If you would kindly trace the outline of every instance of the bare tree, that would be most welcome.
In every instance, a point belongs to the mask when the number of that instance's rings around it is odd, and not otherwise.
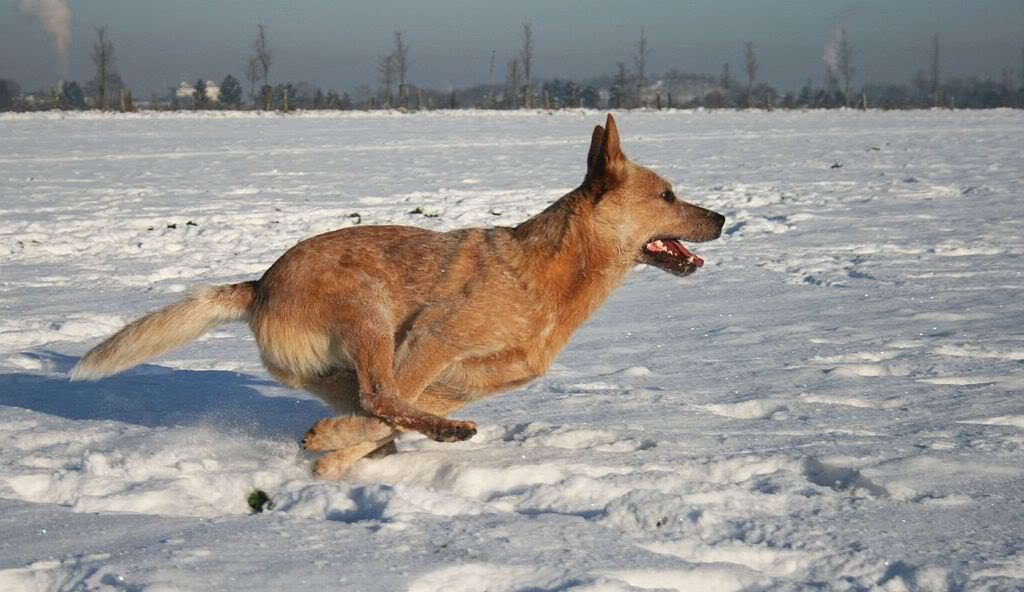
[[[617,67],[615,87],[615,98],[616,108],[621,109],[628,107],[627,96],[628,77],[626,67],[623,62],[618,62]]]
[[[493,108],[494,104],[495,78],[495,70],[496,50],[492,49],[491,54],[489,72],[489,88],[487,100],[487,105]]]
[[[929,82],[933,106],[940,106],[942,101],[940,95],[941,54],[940,37],[940,33],[935,33],[933,37],[932,43],[931,62]]]
[[[917,92],[918,97],[922,100],[926,102],[932,97],[930,83],[927,75],[924,69],[919,69],[912,79],[912,86]]]
[[[646,106],[647,67],[649,58],[651,51],[648,45],[644,27],[642,27],[640,38],[636,45],[636,51],[634,54],[633,59],[637,75],[637,85],[638,103],[641,108]]]
[[[532,22],[528,20],[523,22],[523,45],[520,58],[524,77],[524,89],[523,94],[526,109],[532,108],[532,99],[531,76],[533,56],[532,33]]]
[[[731,96],[734,84],[734,80],[731,73],[730,65],[727,61],[723,65],[719,80],[719,84],[722,89],[723,99],[723,106],[726,107],[730,106],[731,102]]]
[[[394,31],[396,49],[395,50],[394,59],[399,79],[399,85],[398,89],[399,95],[399,105],[402,107],[407,107],[408,97],[408,88],[406,82],[406,77],[410,63],[409,56],[409,46],[404,43],[401,31]]]
[[[831,107],[833,99],[837,90],[837,74],[834,66],[830,63],[826,63],[825,80],[824,89],[825,87],[825,107]]]
[[[746,95],[747,108],[752,108],[752,90],[759,66],[757,58],[753,48],[752,42],[745,42],[745,70],[748,80]]]
[[[114,47],[111,41],[107,38],[105,25],[96,29],[97,37],[92,49],[92,60],[96,67],[97,97],[97,106],[102,110],[107,110],[107,92],[108,84],[116,75],[113,67],[114,53]]]
[[[382,106],[390,109],[392,105],[392,87],[394,79],[394,55],[390,54],[379,57],[378,70],[380,76],[383,89]]]
[[[852,65],[853,48],[848,43],[845,27],[840,32],[837,56],[839,73],[842,77],[844,84],[844,99],[846,108],[851,106],[851,83],[853,75],[855,71]]]
[[[249,83],[249,94],[254,108],[257,105],[256,84],[260,79],[260,64],[256,56],[250,56],[247,60],[245,71],[245,77]]]
[[[519,108],[518,95],[521,83],[520,72],[520,63],[519,58],[515,58],[508,62],[507,80],[505,98],[506,105],[512,108]]]
[[[734,82],[731,72],[730,64],[727,62],[723,64],[719,80],[719,84],[725,91],[729,91],[732,89]]]
[[[261,78],[263,82],[262,92],[264,100],[264,109],[269,111],[272,107],[273,94],[269,75],[270,68],[273,62],[273,54],[271,49],[268,44],[264,25],[259,24],[257,36],[253,45],[253,56],[258,64]]]
[[[1012,107],[1012,99],[1015,87],[1015,77],[1013,67],[1003,67],[1001,71],[1000,91],[1003,107]]]

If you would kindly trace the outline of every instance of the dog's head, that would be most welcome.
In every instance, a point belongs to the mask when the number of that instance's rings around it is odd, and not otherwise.
[[[637,262],[654,266],[679,276],[689,275],[702,266],[704,261],[689,251],[682,243],[708,241],[719,237],[725,220],[724,216],[681,200],[674,194],[670,183],[649,169],[629,161],[622,152],[614,118],[609,113],[605,127],[595,126],[588,158],[588,170],[583,189],[594,198],[594,218],[603,240],[615,240],[625,252]]]

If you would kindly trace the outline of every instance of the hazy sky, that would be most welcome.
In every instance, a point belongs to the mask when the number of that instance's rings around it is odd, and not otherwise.
[[[944,75],[998,77],[1003,66],[1020,70],[1024,44],[1024,0],[873,0],[857,1],[801,0],[634,1],[620,0],[518,0],[495,2],[460,0],[378,0],[371,2],[344,2],[337,0],[5,0],[0,11],[0,77],[13,79],[30,91],[50,84],[59,77],[53,42],[39,18],[25,13],[36,10],[60,20],[62,6],[69,8],[69,77],[83,82],[94,76],[89,54],[97,26],[106,25],[116,51],[116,66],[129,86],[141,97],[199,78],[219,80],[229,72],[242,80],[245,57],[249,54],[257,23],[265,23],[274,55],[271,81],[306,81],[351,92],[361,84],[377,85],[377,57],[392,50],[392,31],[402,29],[411,48],[410,82],[439,89],[487,82],[491,50],[497,50],[497,80],[504,79],[505,65],[520,49],[522,21],[530,18],[534,28],[535,78],[564,77],[581,79],[613,71],[620,60],[632,66],[631,57],[642,26],[646,26],[652,72],[677,69],[718,75],[723,62],[730,61],[736,76],[741,74],[744,41],[753,41],[761,66],[759,78],[786,90],[799,88],[808,77],[822,81],[824,45],[843,26],[854,49],[855,81],[908,81],[917,69],[927,66],[932,33],[942,33]]]

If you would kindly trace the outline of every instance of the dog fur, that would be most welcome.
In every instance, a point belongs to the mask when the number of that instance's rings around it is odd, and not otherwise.
[[[123,370],[179,346],[226,322],[246,320],[255,336],[265,367],[281,383],[313,392],[338,414],[316,423],[303,440],[306,450],[323,452],[314,469],[323,478],[338,478],[362,456],[395,452],[394,440],[402,431],[416,430],[438,441],[460,441],[474,436],[477,427],[471,421],[447,419],[448,414],[478,399],[525,384],[544,373],[575,330],[603,303],[637,263],[648,263],[682,276],[697,270],[694,260],[649,252],[649,243],[661,237],[697,242],[718,238],[725,219],[721,215],[676,199],[667,180],[625,158],[612,115],[594,130],[583,183],[539,214],[514,227],[474,228],[441,233],[403,226],[362,226],[333,231],[304,240],[287,251],[259,280],[195,290],[183,300],[136,320],[86,354],[72,371],[73,380],[94,380]]]

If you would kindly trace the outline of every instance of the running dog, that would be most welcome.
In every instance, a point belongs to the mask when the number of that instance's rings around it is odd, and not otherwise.
[[[298,243],[277,260],[259,280],[196,289],[181,301],[137,319],[87,353],[72,371],[72,380],[95,380],[121,371],[180,346],[225,322],[246,321],[254,334],[266,369],[281,383],[313,392],[339,415],[318,421],[302,440],[306,451],[323,452],[313,469],[321,478],[338,479],[361,457],[396,452],[394,441],[403,431],[417,431],[440,442],[466,441],[476,433],[475,422],[446,418],[450,413],[486,396],[521,386],[543,374],[574,332],[598,308],[638,263],[651,265],[681,277],[692,274],[705,263],[682,244],[716,239],[726,221],[722,215],[677,199],[668,180],[625,158],[614,118],[609,113],[605,126],[595,126],[587,159],[587,173],[581,185],[538,214],[515,227],[473,228],[442,233],[406,226],[357,226],[325,233]]]

